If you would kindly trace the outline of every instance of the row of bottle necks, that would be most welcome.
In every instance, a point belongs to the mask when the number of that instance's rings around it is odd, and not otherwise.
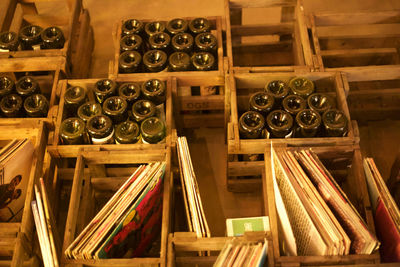
[[[120,72],[128,73],[137,72],[157,72],[165,70],[172,71],[183,71],[194,70],[205,71],[215,69],[217,64],[217,54],[218,42],[216,36],[211,33],[211,25],[210,21],[204,18],[196,18],[189,22],[183,19],[176,18],[166,23],[162,21],[154,21],[145,24],[139,20],[133,19],[126,20],[122,25],[121,31],[119,65]]]
[[[115,143],[121,144],[136,143],[142,141],[145,143],[158,143],[162,141],[166,135],[165,114],[164,109],[166,85],[163,81],[156,79],[149,80],[141,84],[135,82],[122,84],[118,87],[114,80],[107,79],[103,79],[96,82],[93,89],[95,97],[95,101],[88,101],[89,98],[85,89],[78,86],[71,87],[67,89],[64,95],[64,107],[66,119],[61,123],[60,130],[60,136],[63,144],[94,144]]]
[[[246,139],[269,138],[314,137],[318,136],[341,137],[347,135],[348,127],[348,120],[346,116],[342,111],[335,109],[333,101],[329,95],[322,93],[315,93],[315,86],[312,81],[303,77],[295,77],[287,83],[277,80],[267,83],[263,91],[257,92],[250,96],[249,103],[249,111],[243,113],[239,119],[239,130],[241,137]]]
[[[46,117],[49,109],[49,101],[42,93],[38,82],[33,76],[24,76],[16,81],[9,77],[4,75],[0,77],[0,111],[2,116],[7,118],[28,117]]]
[[[64,47],[65,39],[63,32],[59,27],[52,26],[44,29],[37,25],[29,25],[22,28],[21,29],[18,34],[12,31],[8,31],[0,33],[0,52],[5,52],[23,50],[52,49],[60,49]]]

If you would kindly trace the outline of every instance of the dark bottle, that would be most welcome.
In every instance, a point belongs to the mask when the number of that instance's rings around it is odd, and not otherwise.
[[[165,22],[160,21],[156,21],[154,22],[150,22],[145,25],[145,31],[148,37],[150,37],[155,34],[166,31],[165,30]]]
[[[142,90],[142,95],[148,100],[157,105],[164,103],[166,99],[166,84],[162,81],[158,79],[151,79],[144,82],[141,88]]]
[[[109,144],[114,143],[114,137],[113,139],[114,132],[114,128],[112,122],[112,121],[108,116],[104,115],[98,115],[90,118],[87,122],[87,130],[91,139],[92,143],[97,145],[104,144]]]
[[[190,70],[191,63],[190,61],[190,57],[187,53],[183,52],[173,52],[169,57],[169,61],[168,59],[169,65],[169,70],[172,71],[186,71]]]
[[[0,102],[0,109],[2,113],[5,117],[21,117],[23,102],[22,97],[16,94],[11,94],[3,97]]]
[[[323,115],[322,114],[322,119],[325,131],[325,135],[331,137],[342,137],[347,135],[348,129],[348,120],[344,113],[343,112],[336,109],[331,109],[326,111],[325,111]]]
[[[85,89],[79,86],[72,86],[74,87],[70,87],[65,91],[64,98],[64,103],[66,111],[70,117],[75,116],[77,115],[77,111],[79,107],[85,103],[87,99]]]
[[[101,79],[96,82],[93,89],[96,99],[98,103],[102,104],[107,98],[116,94],[116,90],[117,86],[116,82],[110,79]]]
[[[209,32],[211,29],[211,24],[209,20],[205,18],[196,18],[192,20],[191,20],[189,24],[189,28],[192,33],[196,35],[197,34],[205,32]]]
[[[139,100],[134,103],[132,107],[132,114],[133,118],[136,122],[140,123],[147,118],[150,117],[154,116],[156,112],[156,106],[151,101],[145,100]]]
[[[274,105],[275,100],[271,93],[270,94],[266,92],[257,92],[250,96],[249,103],[250,110],[258,112],[264,116],[266,116],[272,109]]]
[[[213,34],[209,33],[205,32],[207,33],[202,33],[198,34],[195,38],[195,43],[196,49],[197,51],[201,51],[213,53],[216,53],[218,45],[217,39]]]
[[[76,145],[88,143],[88,138],[86,130],[85,122],[79,118],[75,117],[71,117],[73,118],[68,118],[61,123],[60,128],[60,132],[61,140],[62,144],[67,145]]]
[[[139,125],[135,122],[133,122],[128,120],[118,124],[115,128],[115,132],[114,136],[116,144],[130,144],[137,143],[140,139],[140,129]]]
[[[132,34],[136,34],[138,35],[142,33],[143,31],[144,26],[143,22],[140,21],[136,19],[131,19],[124,21],[123,25],[122,23],[121,32],[122,36],[130,35]]]
[[[149,43],[150,49],[155,50],[161,50],[167,53],[168,53],[170,45],[171,39],[171,38],[167,33],[163,32],[152,35],[152,36],[149,37]]]
[[[207,52],[197,52],[192,55],[191,60],[193,66],[195,70],[200,71],[208,71],[213,69],[215,64],[215,59],[213,55],[211,53]]]
[[[280,80],[276,80],[269,82],[265,87],[265,91],[271,93],[274,97],[276,101],[277,104],[281,104],[283,99],[289,94],[289,89],[288,85],[284,82]]]
[[[41,38],[41,34],[43,30],[40,26],[34,25],[29,25],[27,26],[22,28],[19,33],[19,38],[22,50],[33,50],[35,45],[40,45],[42,41]]]
[[[294,116],[298,115],[297,114],[297,113],[306,108],[307,104],[306,105],[306,100],[300,96],[296,95],[290,95],[286,97],[285,97],[282,102],[282,106],[284,110]]]
[[[150,117],[146,119],[141,123],[140,129],[143,143],[154,144],[161,142],[165,137],[166,135],[166,128],[165,124],[162,120],[157,117]]]
[[[118,90],[119,96],[123,98],[127,101],[129,107],[131,107],[134,102],[138,100],[141,94],[141,84],[132,82],[128,83],[125,83],[121,84]]]
[[[49,108],[49,103],[45,96],[41,94],[35,94],[26,98],[24,102],[24,108],[25,112],[28,117],[47,117],[47,115]]]
[[[272,136],[272,137],[279,138],[286,138],[291,137],[292,133],[293,123],[293,118],[288,112],[281,110],[274,110],[268,114],[267,119],[266,117],[267,125],[268,127]]]
[[[167,60],[167,55],[164,51],[158,50],[149,50],[144,54],[143,59],[143,63],[146,70],[150,72],[159,72],[165,69],[166,68]]]
[[[64,47],[65,39],[63,33],[61,29],[57,27],[49,27],[42,31],[41,36],[42,41],[41,48],[44,49],[60,49]]]
[[[13,92],[15,85],[14,81],[10,78],[6,76],[1,76],[0,79],[0,97],[7,95]]]
[[[249,111],[242,114],[242,115],[239,119],[239,129],[240,137],[246,139],[255,139],[260,138],[262,137],[262,133],[265,126],[265,120],[263,116],[259,113],[255,111]]]
[[[131,34],[123,37],[120,42],[120,50],[121,52],[130,51],[136,51],[140,52],[142,48],[143,41],[141,37],[139,35],[135,34]]]
[[[175,35],[182,32],[186,32],[188,27],[188,22],[185,20],[180,18],[176,18],[176,19],[171,20],[167,23],[166,28],[168,32],[172,35]]]
[[[115,125],[127,119],[127,109],[128,105],[126,100],[123,98],[119,96],[114,96],[106,99],[103,104],[103,110],[104,114],[111,118],[114,124]]]
[[[297,129],[296,130],[295,137],[306,137],[304,138],[312,137],[316,136],[320,127],[321,123],[321,117],[318,112],[315,111],[310,109],[307,109],[300,111],[296,116]]]
[[[29,76],[24,76],[17,81],[16,86],[16,91],[20,96],[24,98],[37,93],[40,93],[40,88],[38,83],[33,77]]]
[[[18,36],[17,33],[13,32],[9,31],[11,32],[2,32],[0,35],[0,50],[16,51],[18,50],[19,42]]]
[[[174,51],[179,52],[184,52],[189,53],[191,52],[193,48],[194,40],[192,36],[188,33],[179,33],[174,36],[173,36],[171,41],[171,45]]]
[[[289,86],[293,94],[298,95],[304,98],[305,99],[313,93],[314,93],[315,87],[314,82],[306,78],[302,77],[293,77],[289,82]]]
[[[332,105],[331,99],[326,95],[321,93],[314,93],[308,97],[307,101],[309,108],[321,114],[330,109],[331,109]]]
[[[140,70],[139,66],[142,60],[142,57],[139,52],[135,51],[126,51],[122,53],[121,53],[119,57],[119,71],[123,73],[130,73],[139,72]]]
[[[79,118],[86,122],[92,117],[94,116],[101,115],[102,113],[102,109],[100,104],[93,101],[94,102],[87,102],[81,105],[78,109],[77,114]]]

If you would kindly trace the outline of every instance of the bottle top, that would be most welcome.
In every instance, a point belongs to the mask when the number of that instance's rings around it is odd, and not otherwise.
[[[197,48],[201,51],[213,51],[217,49],[218,44],[217,39],[213,34],[205,32],[206,33],[201,33],[196,36],[195,39],[195,43]]]
[[[35,94],[26,98],[24,102],[24,107],[26,114],[30,117],[46,117],[49,107],[49,103],[45,96],[41,94]]]
[[[151,101],[156,105],[160,104],[165,101],[166,86],[164,82],[158,79],[151,79],[144,82],[141,88],[142,89],[142,93],[144,97]]]
[[[174,71],[184,71],[189,69],[190,67],[190,57],[187,53],[183,52],[175,52],[171,54],[169,58],[169,65],[171,70]]]
[[[213,66],[214,68],[215,59],[213,55],[211,53],[207,52],[196,52],[198,53],[194,53],[191,59],[193,65],[196,70],[203,71],[207,71],[212,70]]]
[[[293,126],[293,118],[288,112],[281,110],[275,110],[271,112],[270,112],[267,117],[267,123],[272,133],[275,137],[279,137],[282,138],[289,134]]]
[[[149,37],[150,37],[155,34],[166,31],[165,30],[165,22],[161,21],[153,21],[155,22],[150,22],[145,25],[145,31],[148,36]]]
[[[138,83],[132,82],[128,82],[130,83],[125,83],[121,84],[118,90],[119,96],[120,96],[126,100],[127,102],[131,102],[135,101],[140,98],[141,92],[141,85]]]
[[[150,48],[153,49],[157,50],[167,49],[170,44],[171,40],[171,38],[168,33],[163,32],[159,32],[161,33],[157,33],[151,36],[150,35],[149,42]]]
[[[256,111],[259,112],[265,116],[266,116],[269,111],[273,108],[275,100],[272,94],[265,92],[258,92],[251,95],[249,102],[250,110]]]
[[[153,144],[157,143],[164,139],[166,135],[166,130],[165,123],[160,119],[156,117],[149,117],[142,122],[140,128],[142,137],[145,142]]]
[[[128,120],[117,125],[115,131],[115,138],[117,143],[122,144],[133,143],[137,142],[140,137],[140,129],[138,124],[134,122]]]
[[[188,22],[185,20],[180,18],[176,18],[174,19],[169,21],[167,24],[166,28],[169,33],[173,35],[183,32],[186,32],[188,27]]]
[[[61,29],[53,26],[54,27],[49,27],[42,31],[41,33],[41,37],[43,44],[42,43],[42,48],[49,49],[59,49],[63,48],[65,41],[65,39],[63,33]]]
[[[160,50],[149,50],[144,54],[143,59],[143,63],[150,72],[158,72],[164,69],[165,66],[167,61],[167,55],[164,51]]]
[[[66,91],[64,95],[64,98],[65,104],[68,104],[83,103],[84,100],[85,102],[86,97],[86,93],[85,89],[79,86],[72,86],[74,87],[69,87]]]
[[[192,36],[188,33],[179,33],[172,37],[171,43],[174,50],[177,51],[187,52],[191,50],[193,46],[194,40]]]
[[[343,112],[336,109],[332,109],[325,111],[323,115],[322,116],[323,123],[325,128],[326,129],[329,136],[343,136],[347,134],[348,124],[348,119]]]
[[[119,57],[119,67],[122,72],[134,72],[139,66],[142,60],[142,58],[141,54],[137,51],[126,51],[122,53],[121,53]]]
[[[265,120],[263,116],[258,112],[254,111],[246,111],[239,119],[239,130],[243,138],[248,138],[252,139],[259,138],[265,125]]]
[[[307,102],[310,109],[314,110],[319,113],[321,113],[321,114],[330,109],[331,109],[332,105],[331,99],[326,95],[321,93],[314,93],[308,97]]]
[[[299,126],[303,129],[308,130],[314,130],[318,128],[320,126],[321,122],[321,117],[318,112],[315,111],[310,109],[305,109],[301,111],[296,115],[296,121]]]
[[[16,113],[18,113],[21,109],[23,104],[23,100],[22,99],[19,95],[15,94],[11,94],[3,97],[0,102],[0,108],[2,112],[5,116],[10,117],[17,115]]]
[[[102,108],[100,104],[93,101],[91,102],[87,102],[81,105],[78,109],[77,113],[79,118],[86,122],[92,117],[94,116],[101,115],[102,113]]]
[[[17,81],[16,86],[16,90],[19,95],[23,96],[27,96],[31,95],[40,91],[39,85],[37,81],[33,77],[29,76],[24,76]]]
[[[302,77],[293,77],[289,82],[289,86],[293,94],[303,96],[301,97],[306,98],[314,92],[315,88],[314,82],[306,78]]]
[[[120,50],[124,52],[124,51],[139,50],[141,47],[143,42],[142,37],[136,34],[130,34],[123,37],[120,42]]]
[[[33,40],[40,40],[40,37],[43,30],[43,28],[37,25],[29,25],[22,28],[19,33],[19,38],[23,41],[29,41],[29,42]]]
[[[103,138],[108,136],[113,132],[113,128],[112,121],[108,116],[104,115],[98,115],[90,118],[87,122],[87,128],[89,135],[93,138],[99,138],[97,139]]]
[[[192,20],[191,20],[189,24],[189,28],[190,30],[193,34],[197,34],[205,32],[209,32],[211,29],[211,24],[209,20],[205,18],[196,18]]]
[[[18,34],[14,32],[10,31],[6,32],[2,32],[0,35],[0,49],[8,50],[13,51],[17,51],[18,49],[19,43]]]
[[[10,78],[6,76],[1,76],[0,79],[0,96],[3,96],[11,93],[13,90],[15,86],[15,85],[14,81]]]
[[[123,22],[121,30],[122,32],[122,36],[128,35],[131,34],[140,34],[143,30],[143,22],[139,21],[141,20],[134,19],[130,19]]]
[[[69,141],[76,139],[84,135],[85,131],[85,123],[82,119],[75,117],[71,117],[73,118],[68,118],[63,121],[62,122],[60,126],[60,134],[61,138],[68,142]]]
[[[100,104],[104,102],[104,100],[110,96],[115,95],[117,85],[116,82],[110,79],[101,79],[96,82],[93,90],[98,102],[100,103]]]
[[[132,107],[132,113],[134,120],[138,122],[138,123],[149,117],[151,117],[155,115],[156,111],[156,106],[151,101],[145,100],[139,100],[134,103]]]
[[[289,88],[287,84],[283,81],[279,80],[275,80],[270,82],[265,86],[265,91],[266,91],[272,94],[275,98],[280,99],[282,99],[286,97],[289,93]]]
[[[283,105],[284,110],[293,115],[295,115],[302,110],[306,108],[307,105],[305,99],[300,96],[296,95],[290,95],[286,97],[285,97],[282,102],[282,107]]]

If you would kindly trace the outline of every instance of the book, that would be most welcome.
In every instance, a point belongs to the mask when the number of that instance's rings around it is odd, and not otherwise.
[[[16,222],[21,221],[23,208],[25,203],[25,197],[28,189],[27,186],[28,185],[33,158],[34,147],[32,143],[29,139],[23,139],[21,140],[13,140],[0,151],[0,221],[7,222]]]
[[[262,231],[270,231],[269,218],[268,216],[261,216],[259,217],[236,218],[231,218],[226,220],[227,237],[228,236],[242,236],[245,232]]]

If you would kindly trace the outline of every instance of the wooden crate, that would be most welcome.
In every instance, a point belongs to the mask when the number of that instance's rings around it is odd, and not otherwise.
[[[90,144],[86,145],[61,145],[60,138],[59,129],[62,122],[66,117],[66,113],[64,110],[64,96],[66,89],[72,86],[80,86],[86,89],[89,99],[95,100],[92,92],[94,84],[100,79],[88,79],[66,80],[61,80],[58,86],[61,93],[60,102],[54,136],[51,146],[48,146],[48,150],[51,154],[60,156],[61,157],[77,157],[80,149],[85,148],[105,150],[123,150],[127,148],[146,150],[159,149],[164,148],[171,145],[173,132],[172,101],[172,92],[176,86],[176,81],[171,78],[160,78],[156,75],[153,75],[152,78],[158,78],[166,83],[167,88],[166,93],[166,102],[165,106],[166,122],[166,134],[165,143],[155,144],[126,144],[122,145],[114,144],[94,145]],[[147,81],[151,77],[138,77],[128,80],[132,82],[142,82]],[[122,81],[119,79],[114,80],[119,84],[123,82],[127,82],[127,80]]]
[[[315,63],[315,68],[320,71],[334,71],[355,72],[364,73],[364,71],[369,71],[373,73],[377,67],[381,67],[399,65],[400,61],[400,53],[398,47],[400,36],[400,10],[392,10],[390,11],[369,11],[345,13],[314,13],[309,15],[309,19],[308,26],[312,34]]]
[[[115,151],[101,151],[90,148],[81,149],[76,159],[76,166],[74,171],[69,168],[59,168],[56,176],[59,181],[64,180],[71,180],[71,174],[74,173],[64,235],[63,245],[61,260],[62,264],[72,266],[166,266],[167,240],[169,231],[170,197],[170,193],[172,189],[172,174],[170,170],[171,153],[169,148],[152,149],[144,152],[139,148],[134,149],[124,146],[125,150]],[[163,183],[163,195],[162,218],[160,241],[161,246],[159,256],[150,258],[114,259],[86,260],[76,260],[66,259],[64,255],[65,250],[90,221],[96,212],[96,207],[100,209],[113,194],[109,192],[115,192],[130,175],[133,171],[132,164],[138,164],[154,162],[157,161],[165,161],[167,165]],[[61,158],[54,157],[57,162]]]
[[[398,66],[388,66],[372,69],[365,72],[351,72],[343,73],[342,77],[345,89],[348,95],[347,99],[351,117],[360,121],[372,120],[399,119],[400,105],[400,65]]]
[[[191,232],[176,232],[170,234],[168,240],[168,266],[174,267],[175,266],[213,266],[220,252],[226,243],[234,237],[221,237],[197,238],[195,234]],[[272,237],[270,232],[247,232],[241,237],[235,237],[243,242],[259,242],[264,241],[264,238],[267,239],[268,245],[268,255],[270,255],[266,261],[266,266],[274,266],[273,259],[273,254]],[[206,255],[207,253],[211,255]]]
[[[45,122],[41,121],[31,121],[18,124],[13,124],[9,125],[4,123],[0,123],[0,142],[2,147],[14,138],[20,139],[25,138],[29,138],[34,145],[35,150],[29,180],[27,187],[27,191],[24,208],[21,221],[17,222],[0,222],[0,238],[1,242],[0,249],[1,258],[0,262],[0,266],[39,266],[40,251],[38,255],[35,245],[36,235],[34,228],[34,222],[31,209],[31,202],[34,198],[33,187],[35,183],[37,183],[43,172],[43,159],[46,147],[48,132],[48,128]]]
[[[313,63],[310,43],[306,27],[302,3],[302,0],[282,0],[272,1],[268,0],[254,1],[225,0],[226,30],[226,37],[227,55],[229,59],[229,69],[234,72],[243,70],[250,72],[272,72],[293,71],[297,69],[304,69],[309,70],[313,68]]]
[[[336,180],[341,180],[344,182],[339,182],[352,203],[366,222],[370,231],[375,233],[374,224],[370,201],[362,164],[362,158],[359,146],[337,146],[333,147],[329,146],[313,147],[311,148],[318,156]],[[279,245],[278,220],[275,202],[271,164],[271,150],[267,148],[265,154],[265,172],[268,201],[268,208],[270,217],[274,256],[276,266],[289,266],[312,265],[316,266],[331,265],[338,265],[365,264],[378,265],[380,261],[379,252],[369,255],[326,256],[285,256],[280,254]],[[298,147],[300,148],[287,147],[288,150],[294,150],[308,148],[306,147]]]
[[[42,93],[46,96],[49,101],[49,111],[47,117],[43,118],[0,118],[0,122],[11,124],[18,124],[29,121],[36,122],[38,119],[43,120],[52,125],[57,115],[59,99],[60,94],[57,90],[57,85],[59,80],[65,77],[65,73],[61,70],[65,64],[65,58],[59,57],[34,57],[32,58],[16,58],[10,59],[4,58],[0,58],[0,75],[5,75],[12,78],[16,83],[17,79],[25,75],[32,75],[38,82]]]
[[[227,186],[229,191],[238,192],[247,192],[259,189],[261,178],[261,171],[264,165],[262,159],[262,155],[259,155],[258,160],[241,159],[242,155],[255,154],[262,154],[264,149],[271,144],[287,144],[290,146],[302,146],[306,145],[315,146],[327,145],[331,146],[358,143],[359,139],[358,129],[355,123],[349,123],[348,128],[348,135],[345,137],[329,137],[272,139],[244,139],[240,138],[238,126],[239,112],[244,111],[248,109],[249,96],[256,91],[261,91],[268,82],[279,79],[287,82],[291,77],[300,76],[308,78],[314,81],[316,86],[316,92],[322,92],[326,93],[335,99],[336,107],[344,112],[350,122],[350,117],[346,101],[345,91],[343,87],[341,76],[339,73],[318,72],[307,72],[303,73],[289,72],[287,73],[253,73],[247,74],[241,73],[231,74],[227,76],[227,86],[229,86],[230,98],[230,117],[227,129],[228,159],[227,166]]]
[[[88,11],[82,8],[82,0],[52,0],[45,3],[51,6],[53,11],[57,6],[57,14],[43,13],[38,12],[42,0],[25,1],[21,0],[5,0],[8,4],[7,10],[0,14],[0,32],[7,31],[13,31],[17,33],[24,26],[32,24],[41,26],[43,29],[52,26],[58,26],[63,30],[64,36],[66,41],[62,49],[46,49],[34,51],[20,51],[0,52],[0,57],[9,58],[21,58],[38,57],[42,58],[51,57],[64,57],[66,60],[63,69],[69,76],[77,78],[80,77],[85,78],[88,74],[90,65],[91,55],[94,45],[93,31],[90,25],[90,19]]]
[[[222,42],[222,18],[216,16],[214,17],[206,17],[211,23],[211,33],[215,35],[218,43],[217,54],[217,70],[205,71],[188,71],[174,72],[162,71],[157,73],[158,77],[168,77],[172,76],[177,77],[181,80],[187,82],[203,80],[214,80],[216,85],[223,79],[224,73],[224,67]],[[109,70],[110,77],[116,77],[123,80],[138,77],[154,76],[154,73],[119,73],[118,62],[120,53],[120,49],[121,27],[124,21],[131,18],[125,18],[118,21],[113,31],[114,45],[114,60],[110,61]],[[158,17],[155,19],[144,19],[136,18],[144,22],[159,21],[163,21],[167,22],[175,18],[167,17]],[[182,18],[189,21],[196,17],[186,17]]]

